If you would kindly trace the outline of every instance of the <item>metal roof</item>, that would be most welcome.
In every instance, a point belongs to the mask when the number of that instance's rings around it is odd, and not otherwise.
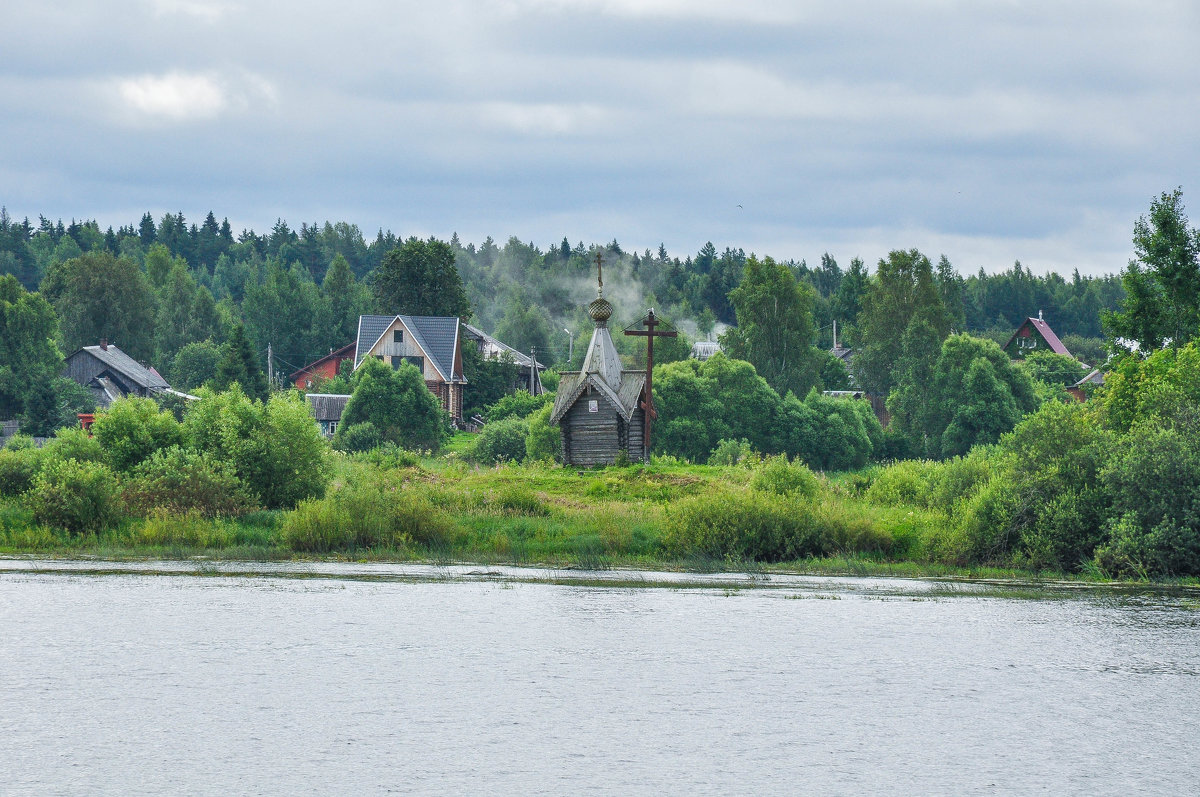
[[[108,344],[105,349],[99,345],[83,347],[71,355],[68,359],[73,358],[81,352],[85,352],[103,363],[106,367],[145,389],[161,390],[171,387],[154,369],[142,365],[130,357],[113,344]]]
[[[306,394],[313,416],[319,421],[339,421],[351,396],[342,394]]]
[[[1045,340],[1053,353],[1069,356],[1073,356],[1053,331],[1045,320],[1040,317],[1030,317],[1018,327],[1003,348],[1007,349],[1016,338],[1026,323],[1031,324]]]
[[[388,316],[365,315],[360,317],[355,356],[355,368],[359,367],[363,359],[398,319],[410,333],[414,341],[446,381],[462,381],[454,372],[455,356],[458,349],[458,339],[460,319],[456,317],[438,317],[398,315]]]
[[[309,363],[302,368],[292,373],[288,378],[289,381],[294,381],[302,375],[306,373],[311,373],[321,364],[329,360],[353,356],[355,350],[356,344],[352,342],[339,348],[320,358]]]
[[[467,337],[483,341],[488,344],[496,347],[511,354],[514,362],[523,368],[528,369],[533,362],[530,356],[519,351],[472,325],[464,323],[462,328]],[[538,370],[545,370],[546,365],[539,362],[535,365]]]

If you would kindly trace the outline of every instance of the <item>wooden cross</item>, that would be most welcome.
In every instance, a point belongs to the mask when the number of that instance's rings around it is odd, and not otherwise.
[[[597,265],[598,271],[598,286],[601,290],[603,286],[602,275],[602,256],[598,251],[595,257],[595,261]]]
[[[653,352],[653,340],[657,337],[677,337],[677,331],[664,330],[656,331],[655,327],[662,323],[651,308],[641,323],[645,326],[646,330],[625,330],[624,334],[630,336],[639,336],[647,338],[647,349],[646,378],[644,390],[644,397],[641,403],[644,413],[644,436],[643,441],[645,462],[649,463],[652,418],[656,417],[656,412],[653,405],[652,386]]]

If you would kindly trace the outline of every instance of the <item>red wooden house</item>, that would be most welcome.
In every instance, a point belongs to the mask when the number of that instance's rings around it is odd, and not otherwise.
[[[319,379],[331,379],[337,376],[342,362],[354,360],[355,356],[356,343],[352,342],[309,364],[289,376],[289,380],[293,382],[296,388],[302,390],[310,390]]]

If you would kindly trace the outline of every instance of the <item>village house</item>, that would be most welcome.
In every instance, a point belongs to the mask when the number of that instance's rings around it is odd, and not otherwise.
[[[540,374],[547,368],[544,364],[535,361],[531,355],[522,353],[476,327],[463,323],[462,328],[464,337],[475,344],[480,355],[486,360],[496,360],[508,356],[518,368],[517,382],[513,387],[539,396],[545,392],[541,382]]]
[[[395,368],[408,362],[422,374],[426,385],[458,427],[462,424],[462,391],[466,381],[463,375],[461,350],[462,322],[457,317],[441,317],[394,315],[360,315],[357,339],[352,345],[353,366],[356,371],[367,358],[375,358]],[[331,437],[334,433],[349,396],[342,395],[309,393],[305,395],[324,434]],[[348,347],[344,347],[292,375],[305,382],[304,373],[323,373],[334,367],[332,362],[342,356]]]
[[[1021,359],[1028,353],[1034,351],[1047,351],[1069,357],[1073,356],[1043,318],[1040,310],[1038,316],[1026,318],[1018,328],[1003,348],[1011,359]]]
[[[336,377],[343,362],[354,360],[356,347],[356,342],[351,342],[336,350],[331,349],[329,354],[308,364],[289,375],[288,379],[300,390],[310,390],[319,380],[328,380]]]
[[[98,408],[108,408],[115,400],[128,395],[148,397],[161,393],[171,393],[191,398],[171,389],[167,381],[151,366],[136,361],[116,346],[101,338],[99,345],[82,347],[66,358],[64,375],[89,389],[95,397]]]
[[[644,444],[645,412],[642,405],[645,398],[646,371],[624,370],[607,326],[613,312],[612,306],[598,289],[598,298],[589,304],[588,311],[595,327],[581,370],[577,372],[563,372],[550,419],[561,428],[563,462],[570,465],[588,466],[613,464],[622,452],[632,461],[646,461],[647,453]]]

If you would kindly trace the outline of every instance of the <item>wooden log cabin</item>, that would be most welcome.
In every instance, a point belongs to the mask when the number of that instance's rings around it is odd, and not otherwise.
[[[563,372],[550,420],[552,424],[559,424],[562,434],[562,453],[564,464],[588,466],[613,464],[622,452],[632,461],[645,461],[643,396],[646,378],[645,371],[624,370],[607,326],[613,312],[612,305],[601,295],[587,307],[595,328],[581,371]]]

